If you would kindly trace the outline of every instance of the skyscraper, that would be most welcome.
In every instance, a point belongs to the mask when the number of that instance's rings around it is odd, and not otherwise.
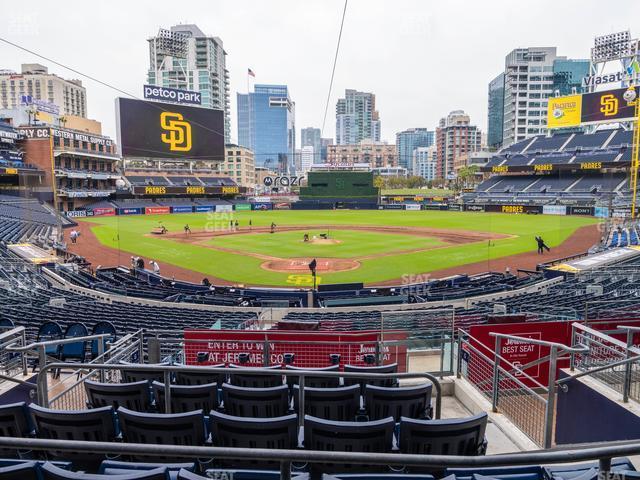
[[[277,170],[282,173],[295,171],[295,103],[290,99],[287,85],[275,85],[255,84],[253,92],[246,94],[237,93],[238,113],[238,144],[254,151],[256,167],[266,167],[272,170]]]
[[[436,170],[437,178],[451,179],[455,178],[455,166],[460,163],[462,157],[468,158],[469,154],[481,149],[481,133],[479,129],[470,123],[470,117],[463,110],[456,110],[449,113],[447,117],[442,118],[436,131],[437,161]]]
[[[229,89],[229,74],[226,68],[226,53],[223,47],[223,41],[218,37],[206,36],[196,25],[187,24],[172,26],[170,30],[160,29],[157,35],[148,39],[150,56],[150,64],[147,81],[152,85],[197,91],[201,93],[202,107],[224,110],[225,115],[225,141],[230,143],[230,112]]]
[[[570,93],[574,87],[580,93],[582,77],[588,73],[589,60],[572,60],[557,55],[557,47],[531,47],[514,49],[505,57],[502,133],[501,145],[506,146],[534,135],[547,134],[546,119],[547,100],[556,90],[561,93]],[[500,94],[498,85],[500,81],[498,76],[490,83],[489,90],[495,104]],[[496,122],[490,129],[491,134],[488,140],[489,145],[497,146],[496,141],[499,137]],[[489,123],[499,120],[497,105],[492,112],[490,99]]]
[[[501,146],[503,138],[504,104],[504,92],[505,94],[504,81],[505,77],[504,73],[500,73],[495,79],[490,82],[488,92],[488,124],[487,143],[488,147],[497,149]]]
[[[428,147],[434,144],[434,138],[435,132],[424,128],[412,128],[396,134],[396,140],[398,160],[399,166],[407,169],[410,174],[413,170],[413,154],[415,149],[419,147]]]
[[[381,134],[381,126],[378,112],[375,108],[375,94],[348,89],[345,92],[345,97],[338,100],[336,107],[336,144],[341,145],[352,144],[356,144],[365,139],[372,140],[379,143]]]
[[[305,147],[309,146],[313,147],[313,151],[314,157],[313,163],[321,163],[321,158],[320,158],[322,146],[321,135],[321,129],[312,127],[308,127],[301,129],[301,147]]]

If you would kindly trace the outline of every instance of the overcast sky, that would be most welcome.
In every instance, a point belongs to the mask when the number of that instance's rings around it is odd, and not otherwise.
[[[513,48],[531,46],[557,46],[559,55],[587,59],[594,36],[632,28],[632,36],[640,36],[640,25],[630,19],[640,19],[640,0],[609,1],[593,0],[513,1],[349,0],[343,36],[324,134],[325,138],[335,136],[335,104],[346,88],[375,92],[382,125],[382,139],[394,142],[396,132],[413,127],[435,128],[439,119],[453,109],[464,109],[481,129],[486,131],[487,83],[503,69],[505,55]],[[148,39],[160,28],[180,23],[195,23],[206,33],[223,39],[231,81],[232,137],[236,139],[236,92],[247,92],[247,67],[256,73],[255,83],[287,84],[296,106],[296,128],[321,127],[344,0],[313,0],[105,1],[68,1],[54,3],[41,1],[14,2],[0,21],[0,36],[141,97],[148,67]],[[115,137],[114,99],[119,93],[86,79],[82,79],[87,89],[88,116],[102,122],[105,134]],[[38,62],[49,66],[49,71],[70,79],[74,74],[0,42],[0,68],[19,70],[21,63]]]

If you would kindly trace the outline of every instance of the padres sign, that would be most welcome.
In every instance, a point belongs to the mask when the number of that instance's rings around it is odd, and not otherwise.
[[[169,133],[162,133],[161,139],[164,143],[168,144],[171,151],[182,151],[187,152],[191,150],[192,144],[191,126],[189,122],[184,121],[182,114],[171,112],[160,112],[160,127]]]
[[[576,95],[549,98],[548,102],[547,121],[548,128],[572,127],[587,124],[594,124],[632,120],[634,116],[634,107],[623,98],[626,88]]]

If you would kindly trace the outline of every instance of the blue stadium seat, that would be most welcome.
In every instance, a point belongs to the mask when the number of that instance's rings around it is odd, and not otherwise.
[[[364,393],[365,387],[366,384],[387,387],[394,387],[397,383],[397,379],[392,378],[384,379],[375,378],[375,375],[374,377],[362,379],[344,377],[344,384],[346,386],[356,384],[361,385],[361,392]],[[384,373],[396,373],[398,369],[397,363],[384,365],[365,367],[366,366],[345,365],[344,372],[371,373],[377,374]]]
[[[236,374],[230,374],[230,383],[235,386],[255,388],[267,388],[282,385],[282,375],[263,375],[248,373],[240,373]],[[229,363],[229,368],[234,368],[240,370],[246,367]],[[265,368],[276,370],[280,370],[281,369],[280,365],[274,365]]]
[[[167,471],[166,467],[161,467],[151,470],[142,470],[134,472],[124,473],[119,475],[115,474],[108,474],[103,475],[99,474],[81,473],[65,470],[47,462],[41,468],[43,475],[43,480],[107,480],[111,479],[116,480],[167,480]]]
[[[20,437],[28,437],[33,429],[30,422],[25,401],[17,403],[7,404],[0,406],[0,436],[17,438]],[[0,456],[14,458],[19,456],[19,450],[4,447],[0,449]]]
[[[75,360],[81,363],[85,361],[87,345],[88,341],[80,341],[72,343],[68,343],[61,345],[60,358],[62,361]],[[83,323],[77,322],[78,323],[73,323],[67,326],[64,337],[66,339],[70,339],[76,337],[81,337],[89,335],[87,327]]]
[[[41,480],[38,462],[34,461],[24,461],[12,465],[0,467],[0,480]]]
[[[226,374],[222,373],[222,374],[205,371],[199,372],[196,367],[183,370],[179,370],[175,372],[175,383],[179,385],[198,385],[215,383],[219,386],[227,382]],[[226,364],[222,364],[212,365],[204,368],[224,368]]]
[[[364,400],[365,409],[370,420],[376,420],[392,416],[396,422],[399,422],[401,417],[420,419],[431,418],[431,406],[432,384],[430,383],[409,387],[382,387],[371,385],[365,385]]]
[[[332,377],[321,377],[305,376],[305,387],[320,388],[335,388],[339,387],[340,377],[336,376]],[[289,365],[284,366],[286,370],[304,370],[323,371],[338,372],[340,367],[338,364],[326,367],[318,368],[313,368],[297,367]],[[291,375],[286,377],[286,381],[290,388],[293,388],[293,385],[297,384],[299,377]]]
[[[274,387],[260,388],[241,387],[228,384],[222,384],[222,394],[224,405],[224,410],[226,414],[238,417],[253,417],[257,418],[276,417],[281,417],[288,413],[289,405],[288,398],[289,394],[289,390],[287,386],[283,384]]]
[[[190,473],[196,470],[197,466],[195,462],[173,463],[153,463],[131,462],[115,460],[105,460],[100,465],[98,473],[104,475],[115,475],[128,474],[153,470],[160,468],[166,468],[169,480],[176,480],[181,470]]]
[[[102,383],[90,380],[85,380],[84,385],[88,400],[88,406],[91,408],[98,408],[107,406],[111,406],[116,410],[120,407],[124,407],[128,409],[142,412],[149,411],[151,407],[150,387],[149,382],[145,380],[129,383]]]
[[[300,414],[308,415],[328,420],[341,421],[353,421],[360,408],[360,386],[356,385],[334,388],[319,388],[305,387],[304,394],[305,408],[303,413],[299,413],[299,386],[295,384],[293,392],[294,410]]]
[[[106,321],[100,321],[95,324],[92,330],[92,335],[103,334],[108,334],[111,336],[106,337],[102,340],[103,344],[103,352],[105,352],[107,348],[107,343],[113,344],[117,339],[117,332],[115,327],[112,322]],[[97,339],[92,341],[91,350],[91,354],[94,359],[98,357],[99,353],[99,348],[98,350],[100,340]]]
[[[200,410],[207,412],[218,408],[218,391],[216,382],[211,384],[193,385],[170,385],[171,393],[170,403],[171,405],[171,413],[182,413],[191,412],[195,410]],[[165,413],[165,387],[164,383],[156,382],[152,382],[152,390],[156,405],[156,409],[161,413]]]

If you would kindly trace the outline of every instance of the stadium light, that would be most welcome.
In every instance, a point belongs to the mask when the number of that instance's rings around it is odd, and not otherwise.
[[[591,55],[592,63],[602,63],[612,60],[616,60],[628,57],[632,55],[632,44],[630,31],[624,31],[611,34],[595,37],[594,46],[591,50]]]

